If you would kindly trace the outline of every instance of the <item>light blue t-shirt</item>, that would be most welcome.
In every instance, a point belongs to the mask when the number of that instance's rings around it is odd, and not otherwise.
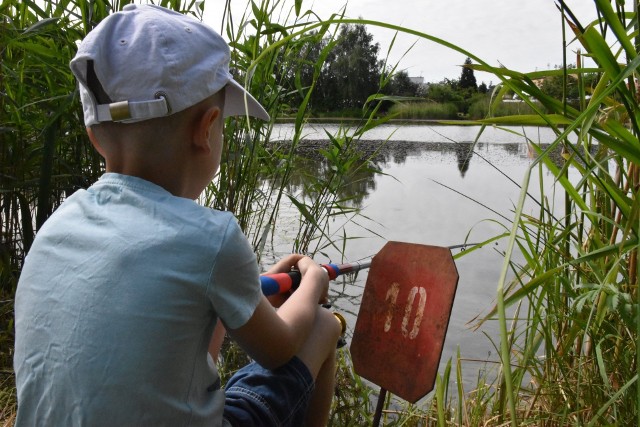
[[[225,393],[219,388],[219,375],[206,350],[218,316],[231,328],[238,328],[249,320],[261,297],[257,263],[250,246],[232,214],[203,207],[191,200],[174,196],[159,186],[135,177],[108,173],[87,190],[77,191],[64,202],[39,231],[26,259],[17,288],[15,303],[16,334],[14,363],[18,394],[17,425],[80,426],[182,426],[221,425]]]

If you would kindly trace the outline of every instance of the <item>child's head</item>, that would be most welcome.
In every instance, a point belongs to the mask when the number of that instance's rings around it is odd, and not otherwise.
[[[184,147],[171,146],[172,141],[192,131],[192,125],[197,125],[211,108],[218,108],[218,115],[209,119],[218,121],[212,129],[221,134],[223,117],[235,115],[248,115],[268,120],[270,116],[259,103],[234,80],[229,72],[230,51],[226,42],[210,27],[191,17],[158,6],[129,4],[121,11],[108,16],[82,41],[70,66],[79,83],[85,122],[94,143],[107,160],[107,167],[132,160],[122,160],[123,155],[149,163],[155,155],[160,161],[172,158],[174,163],[180,161],[178,150]]]
[[[210,27],[191,17],[158,6],[129,4],[122,11],[111,15],[102,21],[81,43],[75,56],[70,65],[79,82],[86,127],[109,121],[129,123],[173,114],[192,106],[225,88],[225,116],[248,114],[266,120],[270,119],[268,114],[256,100],[234,81],[229,71],[230,52],[227,43]]]

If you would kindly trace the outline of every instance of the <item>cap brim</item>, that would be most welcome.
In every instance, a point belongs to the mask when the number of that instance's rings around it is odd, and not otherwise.
[[[225,96],[224,117],[247,115],[261,119],[266,121],[270,121],[270,116],[260,103],[238,83],[235,80],[231,79],[225,87]]]

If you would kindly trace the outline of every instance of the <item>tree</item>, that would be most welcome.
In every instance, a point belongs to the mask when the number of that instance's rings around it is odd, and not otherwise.
[[[463,66],[459,83],[461,89],[469,89],[474,91],[474,93],[478,89],[476,80],[473,69],[469,67],[472,63],[470,58],[467,57]]]
[[[343,109],[362,108],[368,97],[378,91],[379,82],[382,64],[378,59],[379,43],[373,43],[373,36],[367,32],[365,25],[343,25],[340,29],[338,38],[333,49],[326,60],[316,86],[316,90],[312,99],[313,108],[326,111]]]
[[[454,103],[458,105],[464,100],[460,93],[458,81],[446,79],[438,83],[432,83],[428,85],[426,98],[431,101],[441,103]]]
[[[417,96],[419,85],[411,80],[408,75],[407,71],[402,70],[395,74],[394,74],[384,92],[389,95],[407,97],[413,97]]]
[[[332,47],[328,45],[330,39],[317,32],[311,32],[293,40],[280,51],[276,61],[280,65],[275,68],[276,79],[279,83],[286,105],[298,106],[301,101],[307,96],[309,90],[320,90],[313,87],[314,83],[323,79],[323,69],[326,68],[327,57],[331,52]]]

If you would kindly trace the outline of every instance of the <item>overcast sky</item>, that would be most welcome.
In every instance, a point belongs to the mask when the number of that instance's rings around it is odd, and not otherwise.
[[[561,18],[553,0],[352,0],[348,1],[303,0],[302,10],[311,9],[323,18],[327,18],[346,4],[346,17],[381,21],[423,32],[450,42],[474,54],[491,65],[502,64],[509,68],[522,72],[542,70],[562,63],[562,36]],[[400,61],[399,69],[404,69],[412,76],[423,76],[426,82],[437,82],[446,78],[455,79],[460,77],[460,65],[465,61],[464,55],[426,40],[421,40],[402,58],[403,54],[416,40],[415,36],[399,35],[389,57],[392,63]],[[566,0],[567,4],[584,26],[596,17],[594,2],[590,0]],[[380,46],[380,57],[385,56],[394,32],[383,28],[368,26],[368,30]],[[224,0],[207,0],[205,4],[205,20],[218,29],[221,10]],[[232,0],[234,15],[243,13],[246,0]],[[569,63],[575,63],[575,52],[580,46],[575,42],[569,45],[567,55]],[[489,74],[476,73],[477,81],[489,84],[492,78]],[[292,5],[294,0],[285,0]],[[571,41],[571,35],[569,31],[567,36]]]

